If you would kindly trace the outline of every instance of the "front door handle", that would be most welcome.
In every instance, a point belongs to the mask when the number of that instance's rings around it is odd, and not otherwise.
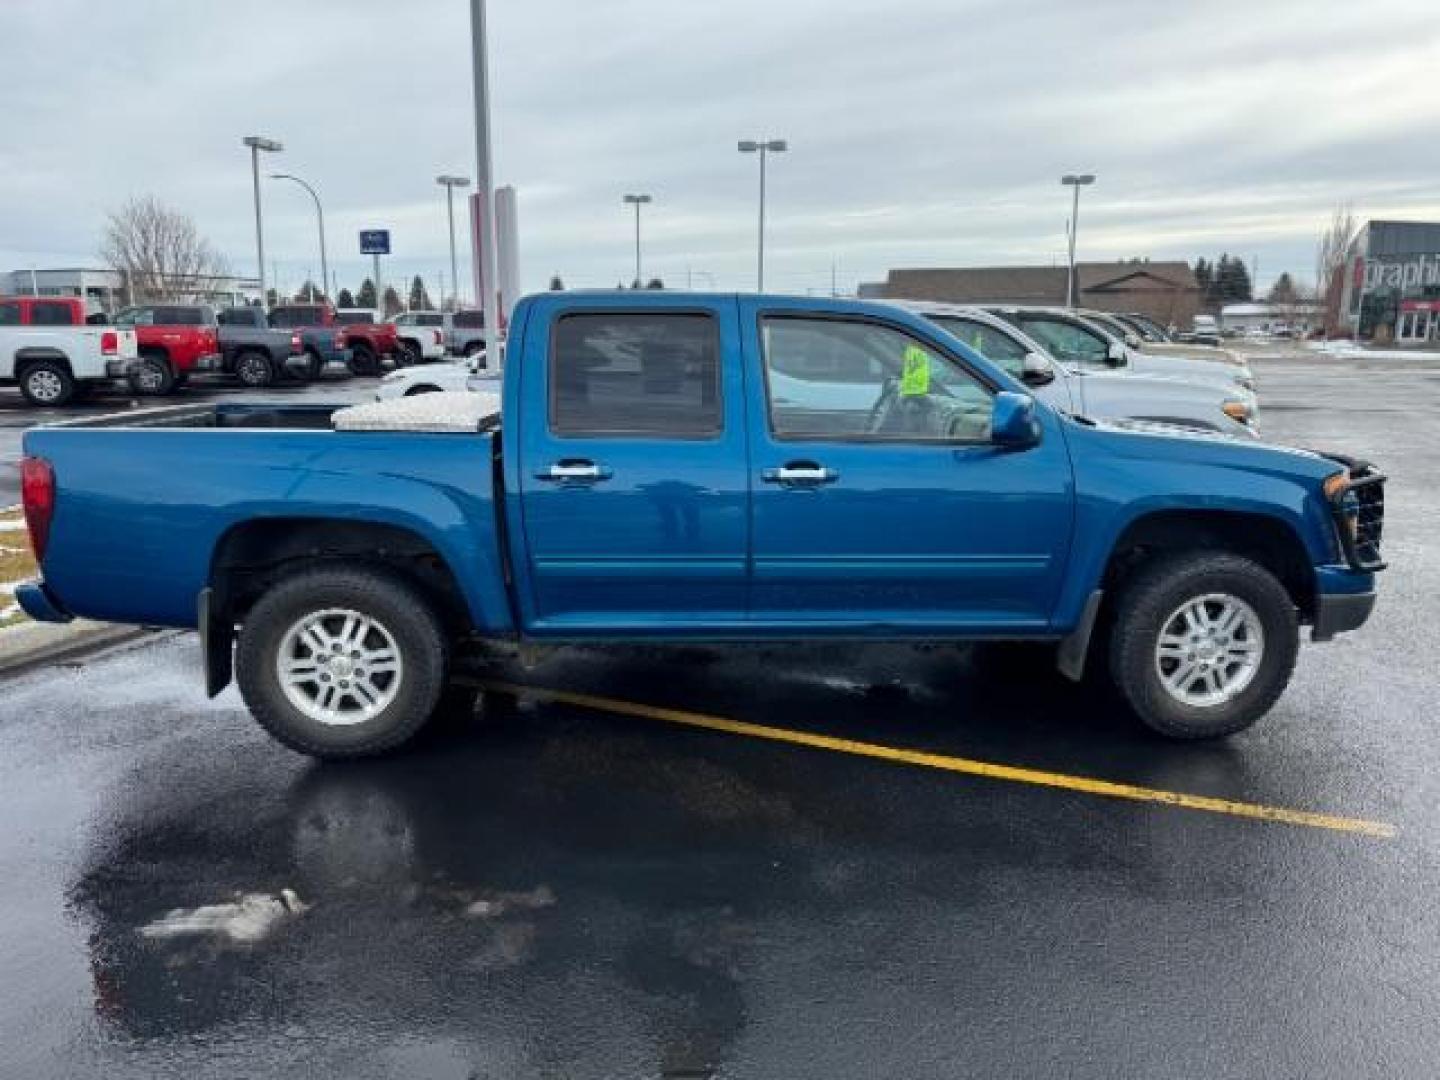
[[[810,462],[791,462],[783,466],[764,470],[761,477],[765,482],[774,483],[792,487],[813,487],[835,482],[839,477],[838,471]]]
[[[575,460],[565,460],[554,464],[534,474],[538,480],[573,484],[589,484],[608,479],[614,474],[610,468],[589,461]]]

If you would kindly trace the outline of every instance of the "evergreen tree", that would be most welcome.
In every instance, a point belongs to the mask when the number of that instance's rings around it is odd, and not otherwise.
[[[311,280],[307,278],[294,295],[294,301],[301,303],[317,303],[322,302],[326,299],[323,290]]]
[[[430,311],[434,310],[434,306],[430,298],[420,275],[416,274],[412,279],[409,292],[409,310]]]
[[[644,288],[654,290],[663,290],[664,286],[663,281],[657,277],[649,280]]]
[[[355,298],[355,307],[364,308],[378,308],[378,298],[376,286],[373,280],[367,277],[363,282]]]
[[[385,318],[390,318],[402,311],[402,304],[400,296],[393,286],[386,286],[383,298],[383,314]]]
[[[1196,260],[1194,268],[1194,276],[1198,285],[1202,304],[1208,304],[1213,284],[1213,266],[1202,256]]]
[[[348,288],[342,288],[339,293],[337,299],[337,307],[346,308],[352,308],[357,306],[354,296]]]
[[[1283,272],[1272,285],[1267,295],[1268,303],[1279,305],[1292,305],[1298,300],[1298,290],[1289,272]]]
[[[565,287],[560,275],[556,274],[551,278],[549,286],[550,291],[563,291]]]

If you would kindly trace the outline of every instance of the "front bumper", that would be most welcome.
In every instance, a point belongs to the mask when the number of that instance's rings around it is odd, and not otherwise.
[[[1370,591],[1358,593],[1339,593],[1321,594],[1316,597],[1315,611],[1311,637],[1312,641],[1321,642],[1330,640],[1337,634],[1356,629],[1367,621],[1373,610],[1376,602],[1376,592]]]
[[[223,356],[217,353],[204,355],[197,358],[192,370],[206,372],[220,371],[223,367]]]
[[[43,581],[38,580],[20,585],[15,592],[16,601],[24,612],[36,621],[54,623],[67,623],[74,618],[51,593]]]

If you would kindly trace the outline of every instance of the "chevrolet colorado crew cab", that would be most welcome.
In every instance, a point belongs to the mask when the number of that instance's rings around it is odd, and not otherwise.
[[[499,642],[1030,639],[1052,643],[1064,674],[1102,666],[1142,721],[1171,737],[1216,737],[1245,729],[1270,708],[1289,681],[1304,624],[1318,641],[1363,624],[1374,606],[1383,513],[1383,476],[1356,461],[1209,434],[1110,426],[1052,410],[1002,369],[915,313],[881,303],[746,295],[569,291],[527,297],[516,306],[499,394],[433,394],[359,406],[202,404],[36,428],[24,434],[22,501],[43,577],[16,590],[21,607],[38,620],[90,619],[199,629],[210,694],[236,679],[254,718],[286,746],[330,759],[380,753],[408,741],[440,706],[455,657]],[[830,398],[833,369],[866,356],[872,393],[862,405]]]
[[[132,330],[88,323],[84,303],[80,298],[53,297],[0,297],[0,384],[16,384],[27,404],[40,407],[60,407],[90,388],[107,385],[123,375],[129,363],[137,357],[137,337]]]

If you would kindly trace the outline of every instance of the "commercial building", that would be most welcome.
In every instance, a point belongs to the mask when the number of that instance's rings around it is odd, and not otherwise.
[[[34,268],[0,273],[0,294],[81,297],[92,311],[114,311],[130,302],[122,274],[114,270],[99,268]],[[259,299],[258,279],[233,276],[208,276],[197,279],[193,294],[184,298],[224,306],[246,304]]]
[[[1141,313],[1164,325],[1188,330],[1201,305],[1200,289],[1189,264],[1182,261],[1131,261],[1077,264],[1076,306],[1108,311]],[[860,291],[885,297],[960,303],[1065,305],[1068,272],[1065,266],[1004,266],[988,267],[892,269],[879,289],[864,285]]]
[[[1405,222],[1371,220],[1360,230],[1347,255],[1347,271],[1339,302],[1341,324],[1359,338],[1403,345],[1422,346],[1440,341],[1440,223]]]
[[[1312,300],[1296,300],[1288,303],[1250,302],[1225,305],[1220,311],[1219,324],[1223,330],[1250,331],[1270,333],[1287,331],[1305,335],[1322,324],[1323,311],[1320,304]]]

